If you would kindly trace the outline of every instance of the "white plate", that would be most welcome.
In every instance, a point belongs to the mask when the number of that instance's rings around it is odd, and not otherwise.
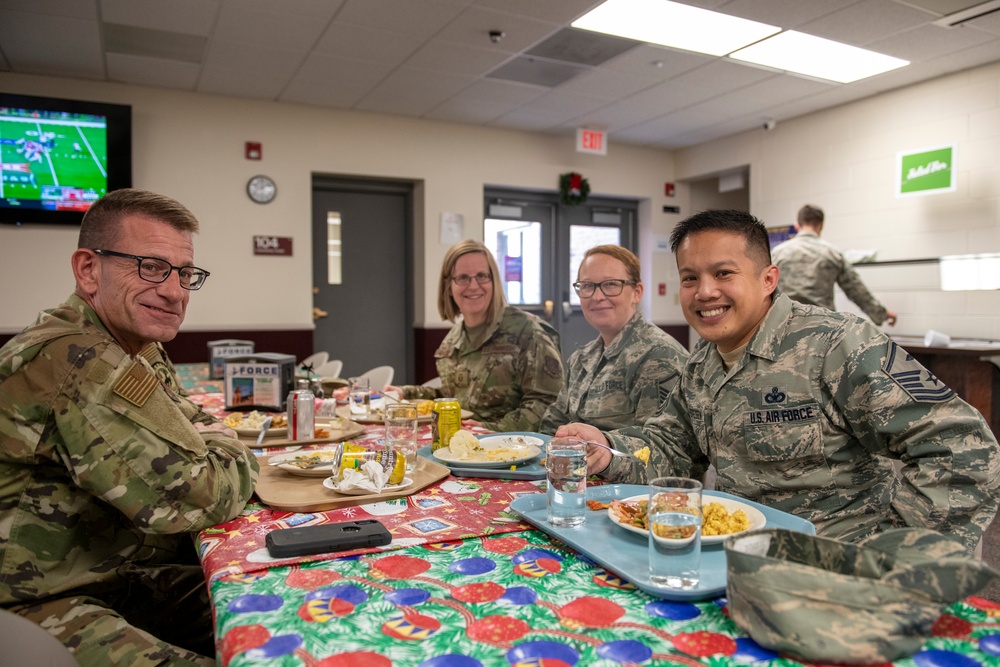
[[[240,436],[255,438],[259,436],[261,429],[257,428],[234,428],[233,430]],[[280,427],[273,427],[266,430],[265,437],[273,437],[287,435],[287,427],[282,426]]]
[[[323,482],[324,487],[341,494],[348,495],[366,495],[376,493],[365,489],[354,489],[342,491],[338,489],[334,483],[332,476],[328,476]],[[413,480],[405,476],[401,483],[393,485],[387,485],[382,488],[382,493],[389,493],[404,489],[413,484]]]
[[[329,477],[332,473],[338,450],[311,450],[303,452],[298,452],[276,455],[269,458],[268,464],[295,475],[310,477]],[[294,465],[295,460],[308,459],[317,455],[321,455],[325,458],[329,458],[329,462],[315,467],[305,468]]]
[[[731,513],[738,509],[743,510],[749,521],[749,531],[764,527],[766,523],[766,517],[757,509],[744,503],[726,498],[704,495],[703,504],[714,502],[721,504]],[[610,507],[606,510],[611,521],[626,530],[642,535],[648,535],[648,530],[619,522]],[[727,538],[747,531],[740,531],[724,535],[702,536],[702,544],[707,545],[720,544]],[[631,502],[648,499],[648,495],[637,495],[622,500],[622,502]]]
[[[508,447],[520,445],[531,446],[542,448],[544,444],[544,440],[535,436],[521,435],[493,434],[495,435],[487,435],[477,436],[483,447],[491,449],[494,448]]]
[[[460,459],[448,448],[435,449],[432,454],[435,459],[454,467],[468,467],[494,469],[506,468],[529,461],[539,456],[542,451],[540,447],[543,443],[540,439],[530,436],[504,436],[502,433],[478,438],[485,450],[514,450],[518,453],[514,458],[501,461],[492,461],[487,459],[485,452],[476,454],[473,458]],[[538,444],[521,444],[522,439],[525,443],[530,441]]]

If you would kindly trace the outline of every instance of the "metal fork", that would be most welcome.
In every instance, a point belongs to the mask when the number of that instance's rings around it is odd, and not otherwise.
[[[607,450],[614,456],[629,456],[629,453],[620,451],[602,443],[586,440],[585,443],[589,445],[594,445],[603,448]]]

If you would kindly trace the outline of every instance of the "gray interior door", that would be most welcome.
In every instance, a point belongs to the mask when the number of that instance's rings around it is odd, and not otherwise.
[[[357,375],[377,366],[390,365],[395,369],[394,384],[411,383],[413,374],[412,329],[412,285],[408,278],[412,273],[412,190],[409,184],[316,179],[313,190],[313,250],[314,306],[328,314],[315,320],[314,350],[329,352],[330,358],[343,360],[342,378]]]
[[[585,204],[574,206],[563,205],[556,194],[527,192],[492,188],[485,192],[484,243],[493,250],[500,268],[508,299],[511,304],[544,317],[559,331],[563,355],[566,359],[579,347],[594,339],[597,333],[586,321],[572,287],[583,252],[596,245],[612,242],[636,251],[637,201],[591,198]]]

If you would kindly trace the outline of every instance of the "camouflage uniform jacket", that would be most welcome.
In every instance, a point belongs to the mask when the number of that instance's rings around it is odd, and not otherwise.
[[[242,443],[218,430],[198,431],[194,424],[220,428],[219,422],[170,388],[171,375],[158,346],[150,345],[134,358],[125,354],[90,307],[75,295],[56,309],[41,313],[38,320],[0,349],[0,605],[8,606],[74,591],[108,592],[122,586],[115,569],[126,563],[168,563],[182,543],[190,550],[190,536],[184,535],[237,517],[253,491],[259,469],[255,457]]]
[[[561,425],[572,422],[584,422],[606,431],[642,423],[658,409],[670,393],[687,360],[687,350],[671,336],[656,326],[645,321],[641,313],[637,312],[606,348],[601,337],[576,350],[569,360],[569,376],[555,403],[549,406],[539,428],[542,433],[553,433]]]
[[[803,303],[821,306],[830,310],[835,310],[834,295],[834,284],[839,285],[849,299],[857,305],[876,325],[881,325],[887,317],[886,308],[873,296],[851,264],[835,246],[821,239],[817,233],[809,230],[799,232],[796,236],[776,246],[772,251],[773,262],[780,268],[779,289],[792,299]]]
[[[455,397],[463,408],[472,411],[485,428],[497,431],[535,431],[546,409],[555,399],[563,385],[564,372],[557,331],[546,322],[534,315],[509,306],[500,320],[491,324],[479,346],[474,346],[461,321],[455,324],[434,354],[443,387],[435,389],[418,386],[402,387],[406,398],[422,398]]]
[[[609,434],[612,445],[633,450],[650,443],[649,477],[672,474],[700,478],[710,462],[718,469],[717,488],[799,516],[814,523],[820,535],[853,541],[902,525],[928,528],[961,538],[970,551],[996,513],[1000,470],[997,442],[981,415],[866,319],[796,303],[779,293],[740,361],[727,374],[715,345],[702,341],[693,352],[678,385],[659,413],[644,424]],[[647,471],[635,457],[616,457],[604,475],[616,481],[646,481]],[[895,475],[890,458],[902,462],[901,476]]]

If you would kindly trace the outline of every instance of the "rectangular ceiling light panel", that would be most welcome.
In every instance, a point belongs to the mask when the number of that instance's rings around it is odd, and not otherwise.
[[[666,0],[608,0],[570,25],[575,28],[590,30],[665,46],[717,56],[722,56],[779,32],[781,28]]]
[[[787,31],[730,54],[733,59],[841,83],[848,83],[908,65],[908,61],[826,39],[795,31]]]

